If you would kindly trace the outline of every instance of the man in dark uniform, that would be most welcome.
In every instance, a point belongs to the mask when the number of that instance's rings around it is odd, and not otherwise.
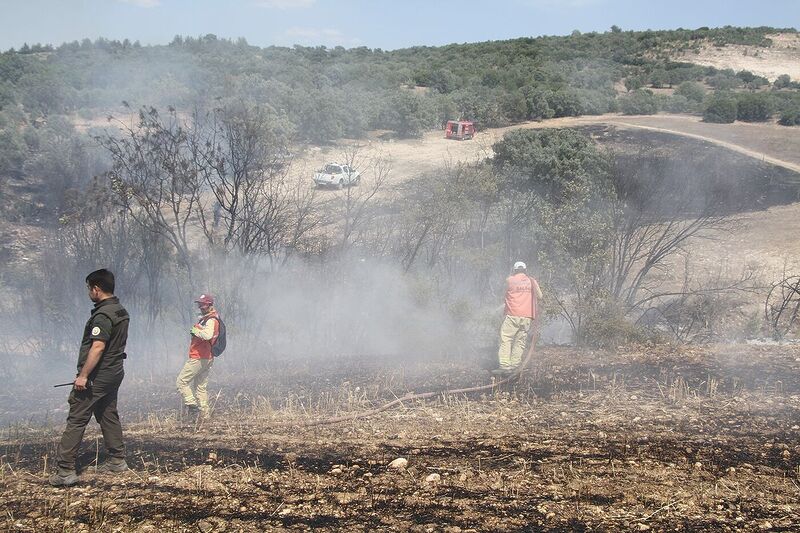
[[[108,457],[105,462],[97,467],[97,471],[116,472],[127,470],[121,426],[117,409],[117,397],[119,388],[124,376],[123,363],[128,332],[129,315],[114,294],[115,282],[113,273],[105,269],[90,273],[86,279],[89,297],[95,304],[84,330],[77,367],[78,373],[68,401],[70,407],[66,426],[58,450],[58,470],[48,479],[52,486],[71,486],[79,481],[75,468],[75,460],[86,427],[93,414],[101,428]]]

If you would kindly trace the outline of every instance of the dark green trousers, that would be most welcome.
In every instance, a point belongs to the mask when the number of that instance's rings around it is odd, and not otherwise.
[[[74,470],[76,457],[87,425],[93,415],[100,425],[108,457],[115,458],[125,458],[125,449],[122,437],[122,430],[117,409],[117,402],[118,390],[122,380],[122,375],[103,381],[96,379],[92,388],[82,391],[72,390],[68,401],[70,406],[66,428],[62,436],[58,449],[58,467],[65,470]]]

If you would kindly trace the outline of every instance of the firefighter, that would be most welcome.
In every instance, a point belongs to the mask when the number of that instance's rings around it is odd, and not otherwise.
[[[49,477],[49,483],[54,486],[72,486],[78,481],[75,465],[76,456],[87,425],[93,415],[101,427],[107,456],[106,461],[97,467],[97,471],[108,472],[121,472],[129,469],[125,460],[125,448],[117,407],[118,390],[124,377],[123,361],[127,357],[125,353],[129,321],[128,313],[115,295],[115,279],[113,273],[104,268],[89,274],[86,279],[89,298],[95,303],[84,329],[77,366],[78,373],[69,397],[69,411],[66,428],[62,436],[57,453],[57,471]]]
[[[505,303],[505,317],[500,332],[500,343],[498,352],[499,366],[499,373],[510,373],[520,365],[526,345],[526,341],[533,321],[537,316],[537,305],[542,296],[541,290],[536,280],[528,275],[526,264],[519,260],[513,267],[513,274],[506,280]]]
[[[176,386],[183,398],[184,407],[191,413],[195,414],[208,415],[209,409],[207,387],[210,370],[214,359],[212,348],[220,333],[220,327],[219,316],[214,307],[214,298],[208,294],[202,294],[195,302],[198,306],[200,313],[199,320],[191,329],[191,339],[188,358],[177,378]]]

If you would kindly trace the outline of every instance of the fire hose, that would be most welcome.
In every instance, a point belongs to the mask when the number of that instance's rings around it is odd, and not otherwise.
[[[426,399],[442,395],[464,394],[492,390],[503,385],[517,381],[533,357],[537,334],[537,325],[535,322],[531,328],[527,347],[520,365],[508,376],[498,381],[489,384],[457,389],[449,389],[418,393],[410,392],[401,397],[375,408],[351,414],[322,419],[300,422],[286,422],[271,426],[277,428],[298,426],[307,427],[333,424],[352,421],[373,416],[409,401]]]

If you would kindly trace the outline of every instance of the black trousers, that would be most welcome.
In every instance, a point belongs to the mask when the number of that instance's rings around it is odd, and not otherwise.
[[[74,470],[76,457],[87,425],[93,415],[100,425],[108,457],[117,458],[125,458],[125,449],[122,436],[122,430],[117,409],[117,402],[118,390],[121,384],[123,375],[106,380],[100,380],[96,379],[92,387],[83,391],[72,390],[68,400],[70,406],[66,428],[62,436],[58,449],[58,467],[65,470]]]

